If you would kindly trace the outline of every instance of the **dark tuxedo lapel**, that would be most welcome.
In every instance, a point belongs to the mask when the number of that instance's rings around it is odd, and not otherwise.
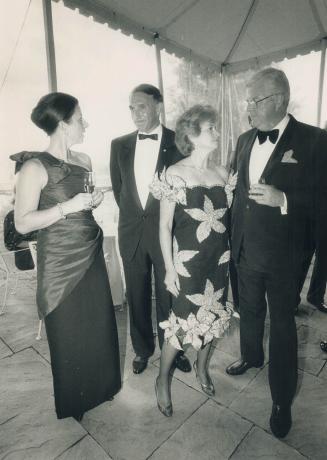
[[[137,136],[137,131],[129,136],[125,141],[122,147],[123,151],[124,151],[123,158],[124,163],[123,168],[125,169],[132,196],[133,196],[138,207],[142,208],[136,185],[135,175],[134,170],[134,165],[136,144]]]
[[[240,176],[241,176],[239,180],[242,180],[246,190],[250,188],[249,179],[249,164],[251,153],[257,134],[257,130],[252,130],[249,134],[247,139],[241,149],[239,153],[240,159],[240,165],[239,172]]]
[[[296,122],[294,118],[290,115],[290,120],[283,133],[280,139],[276,145],[263,171],[261,176],[260,181],[266,181],[269,177],[273,170],[276,165],[280,163],[285,152],[289,149],[289,145]]]

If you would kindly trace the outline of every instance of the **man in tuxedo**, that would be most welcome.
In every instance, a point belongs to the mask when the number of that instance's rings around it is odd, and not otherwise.
[[[287,114],[290,92],[288,80],[281,70],[267,68],[254,75],[247,86],[247,106],[253,129],[241,135],[237,143],[235,165],[238,175],[232,212],[232,257],[237,267],[240,311],[240,335],[241,359],[227,367],[226,372],[230,375],[240,375],[252,367],[262,367],[264,362],[263,340],[265,319],[268,301],[270,317],[269,362],[269,382],[273,404],[269,426],[276,437],[285,437],[292,425],[291,408],[297,385],[297,336],[294,312],[296,305],[306,237],[305,224],[313,209],[317,207],[323,184],[323,175],[319,163],[323,153],[327,152],[327,132],[299,122]]]
[[[171,305],[171,297],[164,284],[165,269],[159,241],[159,203],[148,191],[154,175],[182,158],[174,142],[175,133],[160,124],[160,115],[163,99],[159,90],[150,84],[141,84],[134,89],[130,96],[130,107],[131,115],[137,131],[113,140],[111,146],[110,168],[113,191],[119,210],[118,240],[125,273],[127,297],[129,307],[131,340],[136,355],[133,361],[133,372],[138,375],[146,369],[149,357],[154,353],[155,345],[151,316],[152,310],[152,267],[154,272],[156,299],[157,329],[160,349],[165,338],[159,323],[167,319]],[[175,364],[181,371],[190,372],[191,366],[185,355],[181,353],[176,357]]]

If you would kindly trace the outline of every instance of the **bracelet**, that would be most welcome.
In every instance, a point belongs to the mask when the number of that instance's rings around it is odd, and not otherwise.
[[[66,219],[67,217],[64,212],[62,206],[62,204],[61,203],[57,203],[57,207],[58,207],[61,219]]]

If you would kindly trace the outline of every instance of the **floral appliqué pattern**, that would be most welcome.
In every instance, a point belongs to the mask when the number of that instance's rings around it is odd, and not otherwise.
[[[174,202],[186,205],[186,185],[184,180],[178,176],[173,175],[168,178],[166,172],[166,167],[160,174],[156,173],[152,182],[149,187],[150,192],[152,193],[155,198],[159,200],[166,199],[171,202]]]
[[[192,250],[183,250],[179,251],[179,248],[178,243],[176,238],[174,236],[173,241],[173,261],[176,272],[180,275],[186,277],[190,277],[191,275],[190,274],[184,265],[185,262],[187,262],[193,258],[200,251]]]
[[[204,203],[203,210],[198,208],[188,209],[184,210],[194,219],[201,222],[197,229],[196,234],[197,238],[200,243],[206,239],[210,234],[212,229],[213,230],[218,233],[224,233],[226,230],[226,228],[220,220],[224,215],[227,209],[228,208],[224,208],[214,209],[213,203],[207,195],[204,196]]]
[[[232,172],[229,176],[228,180],[224,188],[225,190],[226,195],[227,199],[228,207],[231,207],[233,199],[233,192],[236,187],[238,173],[233,174]]]
[[[224,289],[214,290],[214,286],[209,279],[207,279],[205,289],[203,294],[186,295],[189,301],[200,307],[196,315],[193,313],[189,313],[187,320],[177,317],[172,311],[168,320],[160,323],[160,327],[165,330],[165,339],[173,346],[178,349],[182,349],[182,345],[191,345],[197,350],[211,341],[215,338],[221,337],[229,326],[229,322],[233,310],[229,305],[225,307],[219,301],[223,294]]]

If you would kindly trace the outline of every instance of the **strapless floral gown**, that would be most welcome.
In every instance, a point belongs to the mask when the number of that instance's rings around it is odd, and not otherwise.
[[[229,263],[230,257],[228,230],[228,212],[232,199],[232,192],[235,187],[236,176],[232,177],[226,185],[202,186],[187,186],[184,180],[177,176],[170,176],[168,181],[165,170],[160,177],[156,176],[150,188],[154,197],[160,200],[164,199],[176,202],[173,230],[173,262],[179,277],[180,285],[180,291],[177,298],[173,297],[172,309],[168,320],[160,323],[165,332],[165,339],[178,350],[190,344],[197,350],[216,338],[222,337],[229,326],[231,316],[233,311],[231,305],[226,303],[226,290],[228,286]]]

